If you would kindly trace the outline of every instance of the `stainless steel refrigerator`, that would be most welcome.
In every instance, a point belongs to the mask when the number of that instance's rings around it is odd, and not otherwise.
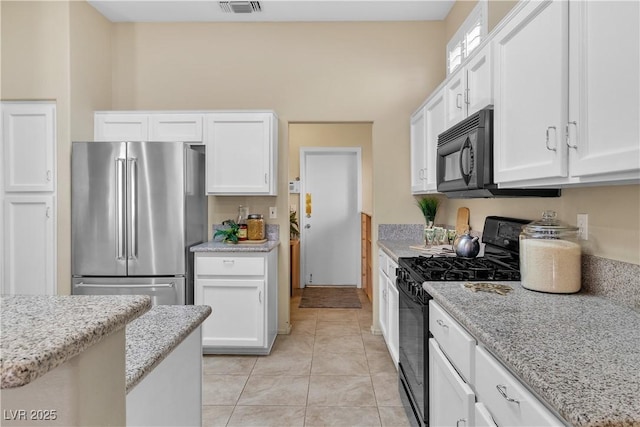
[[[153,304],[193,304],[193,261],[189,247],[207,240],[207,222],[204,180],[204,154],[186,144],[178,142],[72,142],[72,294],[143,294],[151,296]]]

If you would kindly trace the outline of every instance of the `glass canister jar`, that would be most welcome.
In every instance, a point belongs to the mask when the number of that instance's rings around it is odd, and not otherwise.
[[[579,291],[581,287],[581,247],[578,237],[578,228],[564,224],[556,219],[556,213],[552,211],[545,211],[541,220],[530,223],[523,228],[519,238],[521,282],[522,286],[532,290],[550,293],[574,293]]]
[[[248,240],[263,240],[265,237],[265,225],[263,215],[259,214],[250,214],[247,219],[248,235]]]

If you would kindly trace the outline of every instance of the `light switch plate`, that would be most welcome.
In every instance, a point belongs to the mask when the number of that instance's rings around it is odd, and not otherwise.
[[[276,207],[270,207],[269,210],[269,218],[272,219],[277,219],[277,211]]]
[[[583,240],[588,240],[588,214],[584,213],[581,213],[577,214],[577,220],[576,225],[578,228],[578,237]]]

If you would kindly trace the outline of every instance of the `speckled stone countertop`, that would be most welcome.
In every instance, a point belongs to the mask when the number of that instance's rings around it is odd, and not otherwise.
[[[191,252],[265,252],[269,252],[276,248],[281,243],[277,240],[269,240],[265,243],[261,244],[244,243],[234,244],[223,243],[219,241],[210,241],[191,247]]]
[[[502,282],[515,289],[505,296],[483,292],[475,293],[463,287],[463,282],[430,282],[423,285],[438,303],[455,318],[485,347],[573,426],[640,426],[640,312],[609,299],[589,294],[557,295],[534,292],[522,288],[519,282]]]
[[[147,296],[28,296],[0,296],[0,322],[1,326],[0,353],[1,388],[12,388],[26,385],[95,344],[108,335],[125,327],[125,325],[151,308],[151,299]]]
[[[156,305],[149,311],[127,325],[126,332],[126,391],[128,392],[136,385],[150,372],[175,348],[210,315],[212,310],[210,306],[202,305]]]
[[[423,254],[423,252],[410,248],[410,246],[416,246],[423,245],[425,241],[390,240],[378,240],[377,243],[380,248],[395,261],[397,261],[399,257],[416,257]]]

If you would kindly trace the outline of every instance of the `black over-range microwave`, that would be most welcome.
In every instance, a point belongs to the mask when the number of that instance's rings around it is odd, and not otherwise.
[[[436,169],[437,173],[437,191],[445,194],[450,198],[524,197],[556,197],[560,195],[560,189],[510,189],[498,188],[493,179],[493,106],[489,105],[456,124],[438,136],[437,157]]]

